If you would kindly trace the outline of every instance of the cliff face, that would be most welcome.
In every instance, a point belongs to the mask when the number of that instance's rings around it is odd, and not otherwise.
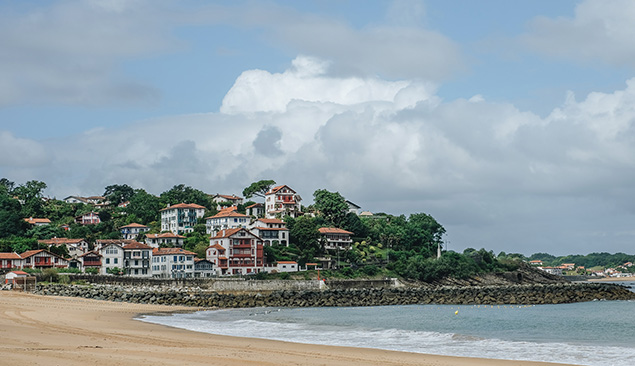
[[[434,283],[434,285],[476,286],[512,285],[513,284],[551,284],[566,283],[570,282],[563,277],[550,274],[544,271],[524,263],[519,263],[519,267],[516,271],[500,273],[490,273],[477,276],[467,279],[462,279],[446,278],[440,281]]]

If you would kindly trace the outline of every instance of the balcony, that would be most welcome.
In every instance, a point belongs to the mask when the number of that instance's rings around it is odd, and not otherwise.
[[[99,260],[95,260],[97,261],[84,261],[84,266],[88,267],[89,266],[101,266],[101,261]]]

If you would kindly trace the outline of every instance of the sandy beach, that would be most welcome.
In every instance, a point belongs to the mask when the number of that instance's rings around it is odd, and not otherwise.
[[[0,365],[106,365],[110,366],[165,365],[319,365],[428,365],[432,366],[457,365],[486,365],[503,366],[556,365],[551,363],[508,361],[439,356],[369,349],[308,345],[256,339],[220,336],[194,332],[141,322],[133,319],[140,314],[179,311],[191,311],[193,308],[108,302],[78,298],[53,297],[2,291],[0,295],[0,355]]]

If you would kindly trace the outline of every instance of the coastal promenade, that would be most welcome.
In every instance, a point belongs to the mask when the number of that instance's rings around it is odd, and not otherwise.
[[[444,366],[552,366],[557,365],[552,363],[528,362],[452,357],[356,348],[308,345],[256,339],[210,335],[141,322],[132,319],[139,314],[190,311],[189,307],[123,303],[71,297],[44,296],[6,291],[0,291],[0,343],[1,365],[55,365],[82,366],[86,365],[121,366],[151,365],[155,366],[212,365],[238,366],[249,365],[306,365],[389,366],[393,365]]]

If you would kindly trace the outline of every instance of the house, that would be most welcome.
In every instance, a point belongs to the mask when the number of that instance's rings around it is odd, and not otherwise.
[[[83,225],[87,225],[98,224],[101,222],[99,215],[97,212],[91,211],[91,212],[78,216],[75,219],[76,223]]]
[[[346,204],[348,205],[348,212],[353,213],[357,215],[359,215],[359,210],[362,208],[349,200],[346,200]]]
[[[206,252],[206,259],[213,263],[216,275],[238,275],[253,274],[264,271],[264,251],[262,239],[245,228],[236,228],[234,229],[220,230],[216,235],[210,239],[210,245]]]
[[[0,269],[6,269],[23,268],[23,260],[21,256],[14,252],[12,253],[0,253]]]
[[[88,197],[76,196],[69,196],[63,199],[64,202],[73,204],[80,203],[99,206],[106,206],[110,203],[106,202],[106,198],[102,196],[92,196]]]
[[[193,258],[195,262],[194,265],[194,278],[204,278],[213,277],[214,273],[213,263],[206,259]]]
[[[252,217],[259,218],[264,217],[265,212],[263,203],[256,203],[246,207],[246,213],[247,215]]]
[[[178,235],[171,232],[166,233],[156,234],[146,234],[146,239],[145,244],[146,244],[154,248],[159,248],[160,246],[169,247],[182,247],[184,243],[185,236]]]
[[[109,274],[116,268],[123,273],[123,264],[124,252],[123,247],[120,243],[111,243],[105,244],[99,249],[99,253],[102,257],[102,263],[100,273],[101,275]]]
[[[179,248],[154,248],[152,252],[152,276],[160,278],[190,278],[194,277],[195,253]]]
[[[542,266],[543,264],[544,263],[540,260],[533,260],[529,262],[530,265],[537,266]]]
[[[151,229],[147,226],[140,224],[136,223],[132,223],[127,225],[126,225],[119,228],[120,232],[122,233],[122,237],[125,239],[136,239],[138,235],[142,234],[150,230]]]
[[[298,263],[294,261],[278,261],[275,267],[268,267],[272,269],[271,272],[275,271],[279,273],[284,272],[296,272],[299,270],[298,265]]]
[[[31,217],[29,218],[25,218],[24,220],[31,225],[36,226],[45,226],[50,224],[52,222],[47,218],[35,218]]]
[[[211,199],[213,203],[217,204],[217,210],[219,210],[225,205],[221,205],[221,203],[223,203],[228,202],[230,206],[236,206],[243,203],[243,198],[239,197],[235,195],[226,195],[216,194]]]
[[[123,251],[123,266],[124,274],[139,277],[151,277],[152,273],[150,264],[152,259],[152,252],[153,248],[147,245],[137,242],[133,242],[122,247]]]
[[[170,205],[160,211],[161,215],[161,231],[170,231],[175,234],[179,234],[192,232],[194,227],[198,223],[198,219],[204,217],[205,207],[197,204],[191,204],[182,203],[171,206]]]
[[[301,202],[301,196],[285,184],[271,189],[265,194],[265,214],[266,218],[280,218],[286,215],[288,215],[294,218],[299,216],[302,214],[300,200]]]
[[[563,269],[569,270],[573,270],[575,268],[575,264],[573,263],[564,263],[560,266],[564,268]]]
[[[555,275],[561,276],[563,275],[562,268],[556,267],[539,267],[539,268],[548,273]]]
[[[352,246],[352,240],[350,236],[353,234],[352,232],[337,228],[329,227],[318,228],[318,230],[321,235],[325,250],[326,249],[351,250]]]
[[[217,214],[213,216],[206,218],[206,233],[211,235],[215,235],[219,230],[227,229],[231,229],[241,227],[246,227],[249,222],[249,216],[239,213],[231,208],[227,208],[222,210]]]
[[[70,257],[75,258],[80,256],[88,251],[88,243],[83,239],[57,238],[50,238],[52,239],[38,240],[38,243],[46,245],[50,248],[53,246],[59,247],[61,246],[65,246],[67,250]]]
[[[13,285],[17,283],[16,279],[25,278],[29,277],[29,274],[23,271],[14,271],[7,273],[5,276],[5,284],[11,284]]]
[[[94,249],[99,251],[106,246],[112,244],[116,244],[122,247],[135,241],[131,239],[97,239],[95,242]]]
[[[90,251],[79,256],[81,264],[81,269],[84,273],[87,269],[94,268],[100,271],[102,264],[102,258],[103,256],[96,251]]]
[[[86,198],[79,196],[69,196],[63,199],[63,201],[67,203],[74,204],[80,203],[87,204],[88,204],[88,200],[87,202]]]
[[[251,223],[249,227],[251,232],[252,232],[263,240],[264,245],[277,245],[275,244],[289,246],[289,231],[286,227],[286,223],[279,219],[259,219]]]
[[[23,260],[23,268],[32,268],[36,269],[53,268],[64,268],[68,266],[68,260],[67,260],[56,254],[52,253],[47,250],[43,249],[37,250],[30,250],[20,254],[20,256]]]

